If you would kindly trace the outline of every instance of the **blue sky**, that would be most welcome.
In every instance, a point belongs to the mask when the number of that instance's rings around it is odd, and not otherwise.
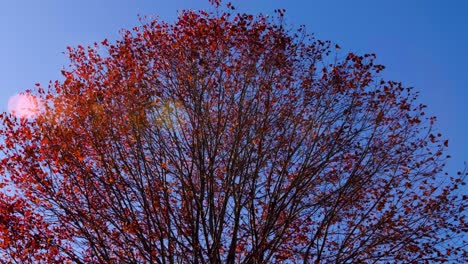
[[[440,0],[384,0],[380,1],[370,0],[297,0],[285,1],[273,0],[241,1],[232,1],[239,10],[254,13],[273,13],[274,8],[287,8],[286,21],[293,25],[306,25],[308,32],[315,32],[317,37],[340,44],[344,52],[377,53],[378,62],[388,67],[382,76],[387,79],[401,81],[407,86],[414,86],[421,95],[419,101],[429,106],[428,113],[438,116],[438,128],[450,141],[448,153],[453,156],[447,168],[450,173],[463,168],[463,161],[468,161],[468,107],[466,103],[468,96],[468,15],[468,2],[463,0],[444,1]],[[140,25],[137,15],[158,15],[162,20],[173,21],[177,16],[177,10],[189,8],[194,9],[208,8],[208,0],[175,0],[171,1],[155,0],[85,0],[77,1],[51,0],[17,0],[0,2],[0,111],[6,111],[8,97],[33,86],[38,82],[45,85],[51,80],[60,79],[60,70],[68,64],[65,54],[66,46],[86,45],[106,38],[117,39],[119,29]]]

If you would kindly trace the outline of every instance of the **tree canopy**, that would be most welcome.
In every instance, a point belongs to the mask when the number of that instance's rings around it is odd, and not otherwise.
[[[374,54],[341,54],[338,46],[306,34],[304,26],[292,30],[283,22],[284,10],[277,10],[274,17],[236,13],[230,4],[212,11],[182,11],[174,24],[151,19],[139,27],[125,31],[115,43],[106,40],[87,47],[67,48],[71,66],[63,70],[63,80],[53,82],[47,87],[38,86],[27,94],[35,97],[41,109],[33,119],[1,113],[0,142],[1,157],[0,176],[0,263],[362,263],[438,263],[466,257],[466,197],[457,192],[464,175],[447,175],[443,171],[447,143],[434,127],[435,118],[426,116],[414,90],[399,83],[382,79],[384,67],[376,63]]]

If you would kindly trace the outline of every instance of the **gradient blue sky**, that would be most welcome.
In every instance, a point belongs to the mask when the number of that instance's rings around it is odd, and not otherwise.
[[[351,51],[362,53],[377,53],[379,63],[386,65],[387,69],[383,74],[383,78],[401,81],[407,86],[414,86],[421,94],[419,101],[429,106],[428,113],[438,116],[438,129],[450,140],[448,153],[453,156],[446,169],[451,173],[463,168],[463,161],[468,161],[468,108],[467,103],[468,93],[468,1],[460,0],[381,0],[307,0],[287,1],[273,0],[241,1],[232,1],[239,10],[254,13],[273,13],[274,8],[287,8],[286,19],[289,24],[306,26],[309,32],[315,32],[318,38],[332,41],[339,44],[344,52]],[[11,0],[0,2],[0,111],[6,111],[8,97],[33,86],[38,82],[45,85],[51,80],[60,79],[60,70],[68,64],[66,57],[63,53],[67,46],[86,45],[107,38],[111,40],[118,38],[120,29],[139,25],[138,15],[158,15],[162,20],[173,21],[177,16],[177,10],[210,8],[207,0],[176,0],[170,1],[154,0]]]

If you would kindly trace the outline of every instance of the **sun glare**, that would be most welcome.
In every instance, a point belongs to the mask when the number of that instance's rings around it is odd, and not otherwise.
[[[33,95],[24,93],[20,93],[13,96],[9,98],[8,105],[8,111],[13,115],[20,118],[32,118],[38,115],[40,107],[40,103],[37,98]]]

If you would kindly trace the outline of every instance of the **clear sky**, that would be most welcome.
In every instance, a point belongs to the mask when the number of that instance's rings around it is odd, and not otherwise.
[[[288,23],[297,26],[303,24],[320,39],[330,40],[339,44],[344,52],[377,53],[378,62],[388,67],[382,76],[387,79],[401,81],[407,86],[414,86],[421,94],[419,102],[429,105],[429,114],[438,116],[438,129],[450,140],[448,154],[453,156],[447,169],[451,173],[463,168],[463,161],[468,161],[468,77],[468,1],[460,0],[294,0],[287,1],[271,0],[245,1],[231,0],[239,10],[252,13],[261,12],[267,14],[278,8],[287,8],[286,19]],[[38,82],[45,85],[51,80],[60,79],[60,70],[68,64],[65,54],[66,46],[87,45],[107,38],[111,40],[118,38],[118,30],[139,25],[138,15],[158,15],[162,20],[173,21],[177,16],[177,10],[209,8],[208,0],[44,0],[5,0],[0,2],[0,111],[6,111],[8,98],[21,91],[32,87]]]

